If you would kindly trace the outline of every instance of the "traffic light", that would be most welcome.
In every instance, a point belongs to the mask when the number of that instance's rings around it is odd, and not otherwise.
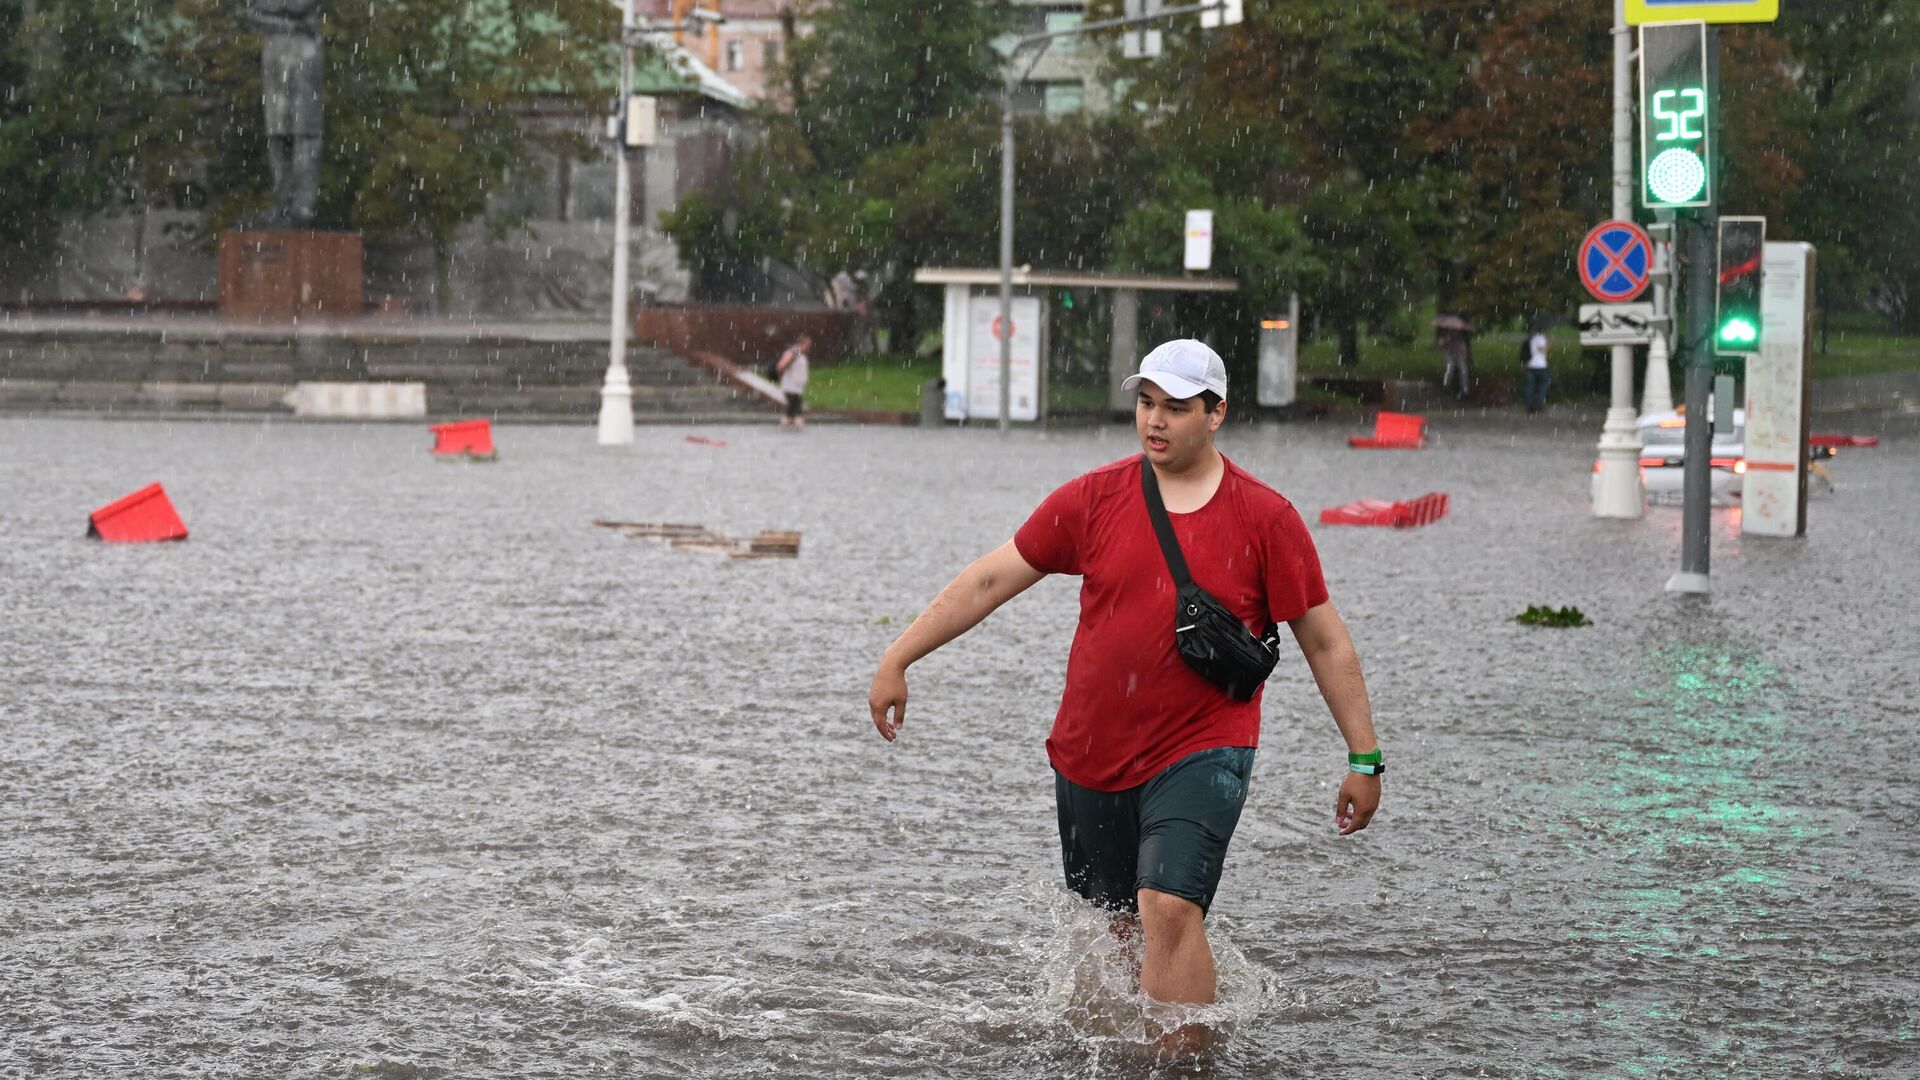
[[[1761,299],[1766,219],[1762,217],[1719,217],[1716,312],[1713,350],[1722,355],[1754,356],[1759,352],[1762,326]]]
[[[1705,23],[1693,22],[1641,26],[1640,111],[1642,162],[1642,203],[1649,208],[1709,207],[1713,202],[1711,132],[1716,119],[1711,113]]]

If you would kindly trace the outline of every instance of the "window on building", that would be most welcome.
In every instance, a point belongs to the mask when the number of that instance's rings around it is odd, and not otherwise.
[[[763,42],[762,59],[762,65],[769,68],[775,65],[779,59],[779,43],[774,40],[767,40]]]
[[[1084,23],[1084,10],[1077,9],[1049,10],[1045,13],[1044,27],[1045,31],[1051,33],[1070,30]],[[1054,39],[1047,50],[1050,54],[1064,56],[1074,55],[1080,51],[1081,39],[1079,35],[1071,35]]]
[[[1011,99],[1012,110],[1016,116],[1031,116],[1040,115],[1044,110],[1046,84],[1034,81],[1025,81],[1016,86]]]
[[[744,42],[737,40],[732,40],[725,43],[725,69],[730,72],[738,72],[743,70],[745,66],[744,57],[745,53]]]
[[[1084,107],[1084,88],[1080,82],[1052,82],[1044,85],[1043,113],[1048,116],[1059,116],[1082,111]]]

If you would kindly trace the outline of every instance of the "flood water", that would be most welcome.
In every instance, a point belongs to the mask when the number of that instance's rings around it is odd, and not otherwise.
[[[1920,1073],[1920,697],[1918,439],[1841,453],[1803,541],[1743,539],[1731,511],[1715,513],[1712,599],[1690,604],[1661,591],[1678,562],[1679,511],[1618,523],[1590,518],[1586,490],[1598,425],[1512,418],[1441,424],[1437,446],[1419,453],[1349,451],[1343,424],[1229,428],[1222,448],[1302,508],[1449,491],[1452,516],[1423,530],[1313,527],[1334,599],[1357,639],[1390,772],[1374,827],[1341,840],[1330,823],[1344,748],[1297,655],[1270,683],[1254,783],[1209,925],[1221,964],[1220,1045],[1202,1059],[1162,1066],[1146,1052],[1128,962],[1060,885],[1045,737],[1076,616],[1076,582],[1050,578],[913,671],[907,730],[892,747],[874,736],[864,697],[879,652],[964,563],[1005,540],[1049,489],[1085,469],[1134,451],[1129,428],[1032,433],[831,427],[700,429],[726,446],[688,444],[682,428],[642,429],[630,451],[595,448],[591,428],[499,427],[496,465],[436,463],[416,427],[0,419],[0,1073],[76,1077],[839,1077],[1912,1076]],[[623,537],[595,517],[804,532],[798,560],[735,561]],[[182,544],[110,546],[83,539],[88,511],[158,479],[193,531]],[[1528,604],[1578,605],[1595,625],[1555,631],[1512,622]]]

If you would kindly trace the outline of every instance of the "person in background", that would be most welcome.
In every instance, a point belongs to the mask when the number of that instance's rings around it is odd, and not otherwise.
[[[1468,401],[1471,389],[1471,355],[1470,332],[1460,328],[1443,327],[1436,330],[1436,342],[1446,361],[1443,377],[1443,388],[1451,387],[1459,400]]]
[[[1543,409],[1546,402],[1550,381],[1548,362],[1549,343],[1543,328],[1536,324],[1527,340],[1525,368],[1524,398],[1526,411],[1535,414]]]
[[[792,427],[797,430],[805,430],[804,397],[809,379],[809,362],[807,351],[813,345],[810,336],[802,334],[782,354],[776,364],[779,387],[785,398],[785,405],[780,421],[782,428]]]

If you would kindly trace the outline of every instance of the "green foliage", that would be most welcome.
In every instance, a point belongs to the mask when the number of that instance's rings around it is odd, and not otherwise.
[[[1544,314],[1570,311],[1582,295],[1573,261],[1578,241],[1592,223],[1610,216],[1611,134],[1611,7],[1577,0],[1517,0],[1499,7],[1496,18],[1466,22],[1453,29],[1479,61],[1463,74],[1445,114],[1426,131],[1427,187],[1441,209],[1436,290],[1439,310],[1461,314],[1484,330]]]
[[[1114,61],[1130,88],[1121,107],[1102,117],[1019,121],[1015,264],[1180,274],[1184,211],[1215,210],[1215,273],[1240,280],[1241,294],[1175,296],[1155,330],[1206,335],[1238,367],[1252,364],[1252,327],[1298,290],[1314,325],[1333,331],[1344,365],[1357,362],[1362,341],[1392,341],[1397,366],[1407,350],[1431,349],[1423,325],[1429,302],[1495,334],[1534,317],[1567,314],[1585,299],[1572,263],[1580,235],[1611,212],[1610,11],[1587,0],[1296,0],[1250,4],[1242,26],[1204,34],[1188,19],[1169,25],[1167,54],[1151,61]],[[1000,16],[981,6],[865,0],[822,10],[817,34],[797,45],[786,81],[794,112],[766,116],[767,136],[736,182],[734,201],[692,199],[668,224],[703,281],[766,256],[793,262],[823,279],[842,269],[867,268],[896,341],[915,340],[938,304],[907,281],[917,265],[997,263],[999,152],[991,40]],[[1807,14],[1773,27],[1723,30],[1722,197],[1727,208],[1774,218],[1772,236],[1816,242],[1829,292],[1919,316],[1920,174],[1898,152],[1920,143],[1910,73],[1920,9],[1896,0],[1841,0],[1834,20]],[[1117,14],[1117,1],[1088,13]]]
[[[818,366],[812,370],[807,392],[808,408],[827,411],[848,410],[918,413],[922,386],[926,381],[942,377],[938,357],[928,360],[899,356],[881,355],[863,358],[859,361]]]
[[[52,0],[36,5],[31,18],[19,0],[0,3],[0,81],[0,176],[0,240],[17,242],[52,224],[55,215],[127,201],[138,183],[154,176],[152,139],[143,148],[141,134],[151,130],[163,104],[153,91],[165,81],[141,43],[139,28],[153,24],[164,5],[150,0]]]
[[[1249,6],[1246,23],[1227,35],[1180,34],[1165,59],[1128,65],[1139,78],[1131,99],[1150,111],[1149,133],[1160,153],[1161,166],[1188,175],[1177,184],[1185,203],[1145,208],[1131,218],[1131,240],[1153,232],[1176,258],[1181,231],[1170,217],[1191,206],[1216,209],[1216,267],[1240,279],[1245,290],[1237,302],[1195,299],[1184,304],[1217,309],[1229,330],[1209,336],[1235,353],[1250,353],[1250,331],[1260,315],[1283,309],[1287,292],[1299,290],[1306,307],[1339,332],[1346,361],[1357,361],[1361,323],[1391,323],[1428,294],[1431,256],[1420,238],[1432,228],[1432,203],[1423,187],[1415,135],[1443,103],[1434,91],[1455,77],[1455,62],[1435,53],[1412,6],[1384,0],[1303,0],[1299,3]],[[1149,261],[1161,269],[1178,269],[1164,258]]]
[[[892,146],[919,142],[934,124],[959,116],[998,87],[999,56],[988,45],[1010,23],[1005,3],[974,0],[836,0],[813,9],[813,32],[795,40],[784,72],[792,101],[791,122],[820,171],[840,177],[851,176],[869,156]]]
[[[1798,99],[1791,122],[1811,145],[1798,162],[1805,181],[1795,186],[1786,227],[1770,230],[1770,239],[1805,239],[1817,245],[1824,303],[1836,306],[1880,305],[1907,332],[1920,330],[1920,169],[1915,168],[1913,149],[1920,144],[1920,104],[1915,101],[1915,57],[1920,55],[1920,7],[1909,0],[1828,0],[1814,7],[1786,4],[1777,30],[1790,48]]]
[[[489,199],[537,142],[512,111],[536,96],[556,97],[583,112],[606,85],[618,12],[600,0],[548,0],[533,5],[502,0],[385,0],[378,4],[334,3],[324,8],[326,128],[320,204],[321,225],[352,227],[377,240],[425,238],[443,246],[457,226],[485,215]],[[260,34],[235,0],[47,0],[0,62],[5,69],[26,71],[24,104],[12,95],[0,117],[0,160],[27,162],[55,174],[0,204],[0,229],[27,217],[135,201],[209,210],[212,229],[242,221],[266,209],[270,194],[261,109]],[[556,151],[583,149],[568,138],[546,137]]]
[[[1525,611],[1515,617],[1515,621],[1528,625],[1543,626],[1561,628],[1592,626],[1592,621],[1575,606],[1563,606],[1557,609],[1546,606],[1530,605]]]
[[[920,301],[909,283],[912,268],[945,258],[974,257],[993,235],[979,208],[992,206],[996,131],[980,105],[999,82],[999,57],[988,45],[1008,23],[1005,5],[964,0],[849,0],[816,8],[812,32],[796,40],[776,78],[791,109],[764,112],[765,139],[737,160],[732,197],[691,196],[663,218],[663,229],[678,245],[696,281],[696,295],[722,295],[763,257],[789,262],[823,283],[840,270],[865,269],[876,314],[896,342],[915,340]]]

